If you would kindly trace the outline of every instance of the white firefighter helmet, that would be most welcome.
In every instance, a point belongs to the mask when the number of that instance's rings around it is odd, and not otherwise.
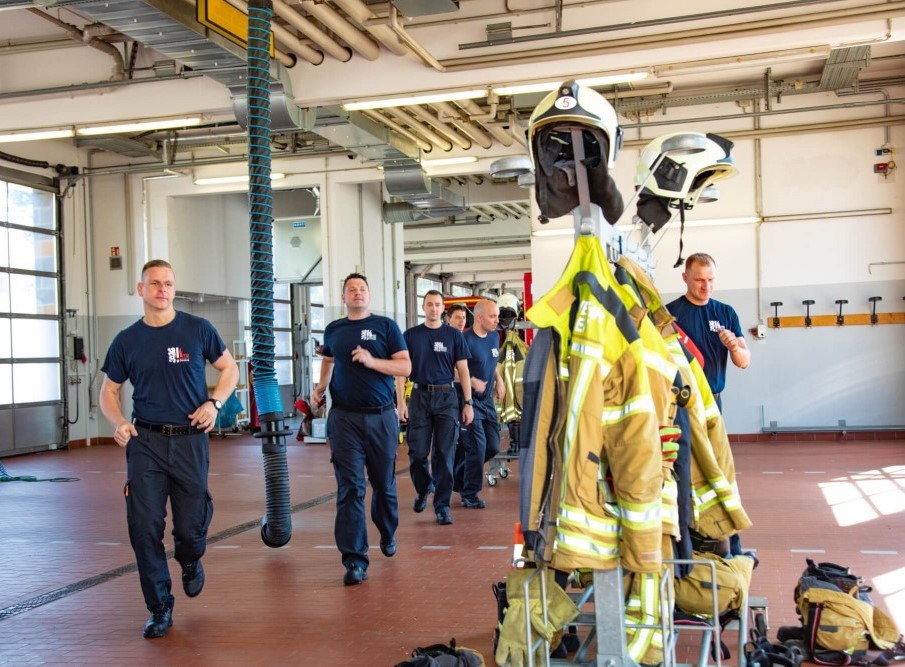
[[[597,127],[605,134],[608,140],[607,167],[613,167],[616,156],[622,144],[623,131],[618,122],[617,115],[611,104],[601,95],[589,87],[581,86],[573,80],[564,82],[555,90],[542,99],[530,116],[528,126],[528,142],[532,152],[532,160],[537,164],[537,157],[534,153],[533,140],[535,134],[541,127],[555,123],[572,123]]]
[[[717,135],[685,132],[664,135],[652,141],[643,149],[636,172],[635,187],[643,187],[642,193],[667,199],[673,208],[683,203],[685,208],[691,208],[698,200],[703,191],[716,181],[736,175],[737,171],[731,153],[733,142]],[[664,150],[664,144],[669,145],[670,140],[680,139],[695,134],[704,148],[681,154],[674,154]],[[655,172],[648,178],[655,164]],[[657,160],[665,152],[658,165]]]
[[[501,310],[505,308],[512,310],[517,313],[519,309],[519,302],[516,296],[510,293],[502,293],[497,300],[497,305]]]
[[[497,305],[499,309],[499,320],[500,326],[504,329],[510,329],[518,318],[519,312],[519,302],[516,296],[510,293],[502,293],[497,299]]]

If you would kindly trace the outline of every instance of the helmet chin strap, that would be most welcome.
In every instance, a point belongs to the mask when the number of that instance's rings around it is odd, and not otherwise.
[[[683,239],[685,220],[685,201],[681,199],[679,208],[680,220],[679,254],[678,259],[672,268],[678,268],[683,265],[685,260],[682,256],[683,250]]]

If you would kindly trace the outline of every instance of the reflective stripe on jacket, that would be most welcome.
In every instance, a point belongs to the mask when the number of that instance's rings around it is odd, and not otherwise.
[[[564,424],[560,438],[563,482],[560,488],[551,564],[554,568],[568,571],[576,568],[614,569],[618,558],[628,571],[658,573],[661,568],[661,497],[662,479],[659,431],[641,337],[617,291],[618,286],[597,237],[581,236],[558,283],[528,311],[528,318],[540,327],[554,327],[562,340],[559,363],[560,379],[566,383]],[[608,488],[612,489],[614,502],[606,502]]]

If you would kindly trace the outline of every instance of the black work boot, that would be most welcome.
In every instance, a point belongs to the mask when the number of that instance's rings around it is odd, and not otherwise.
[[[185,594],[189,597],[197,597],[201,592],[205,582],[205,575],[203,567],[199,559],[182,567],[182,583]]]
[[[146,622],[143,629],[143,634],[144,638],[148,639],[164,637],[169,629],[173,624],[172,615],[172,604],[164,603],[153,609],[149,618]]]

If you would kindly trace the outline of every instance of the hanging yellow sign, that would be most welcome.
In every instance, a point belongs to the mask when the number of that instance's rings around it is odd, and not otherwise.
[[[243,48],[247,48],[248,30],[248,15],[232,5],[226,0],[197,0],[197,21]],[[273,32],[270,32],[270,57],[274,58],[275,50]]]

